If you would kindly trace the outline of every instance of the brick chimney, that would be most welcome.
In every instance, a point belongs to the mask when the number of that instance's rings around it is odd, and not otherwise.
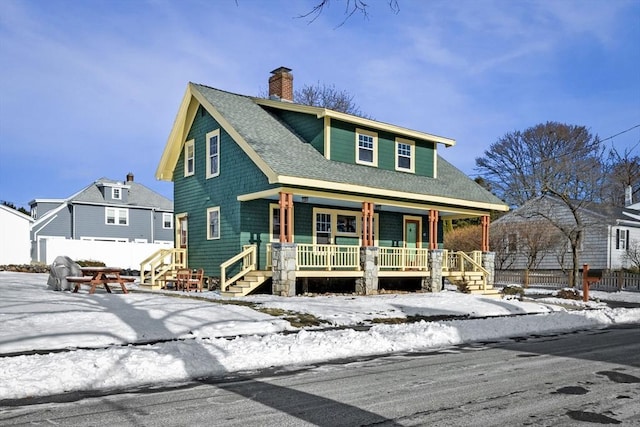
[[[126,176],[126,182],[133,182],[134,180],[134,174],[131,172],[129,172]]]
[[[272,75],[269,79],[269,98],[284,101],[293,102],[293,76],[290,72],[293,70],[285,67],[280,67],[270,72]]]

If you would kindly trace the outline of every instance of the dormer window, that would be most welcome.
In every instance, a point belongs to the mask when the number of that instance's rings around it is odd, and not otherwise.
[[[376,133],[360,129],[356,129],[356,163],[372,166],[377,166],[377,142],[378,138]]]
[[[408,140],[400,138],[396,138],[396,145],[395,168],[398,171],[411,172],[412,174],[415,170],[415,161],[414,156],[415,150],[415,146],[413,141]]]
[[[121,200],[122,198],[121,192],[121,188],[117,187],[113,187],[112,190],[112,199],[117,200]]]

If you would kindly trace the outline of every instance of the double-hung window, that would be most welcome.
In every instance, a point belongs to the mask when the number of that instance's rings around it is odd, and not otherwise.
[[[195,140],[190,140],[185,143],[184,148],[184,175],[185,177],[189,176],[194,175],[195,167]]]
[[[119,200],[121,200],[121,188],[117,187],[113,187],[112,190],[112,199]]]
[[[360,129],[356,129],[356,163],[372,166],[377,166],[378,161],[377,154],[377,142],[378,138],[376,133]]]
[[[399,171],[412,172],[412,174],[415,170],[415,162],[414,158],[415,154],[415,146],[413,141],[408,140],[400,138],[396,138],[396,148],[395,169]]]
[[[162,215],[163,221],[163,229],[172,229],[173,227],[173,214],[169,213],[163,213],[163,217]]]
[[[218,176],[220,172],[220,134],[219,129],[214,131],[213,131],[206,134],[207,173],[207,178],[212,178]]]
[[[105,208],[105,223],[109,225],[117,225],[128,226],[128,209],[109,208]]]
[[[214,207],[207,209],[207,222],[208,226],[207,231],[207,239],[211,240],[216,239],[220,239],[220,207]]]

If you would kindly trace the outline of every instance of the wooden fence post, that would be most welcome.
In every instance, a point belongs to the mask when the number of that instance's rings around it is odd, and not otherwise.
[[[588,277],[589,265],[584,263],[583,268],[583,302],[588,302],[589,296],[589,284]]]

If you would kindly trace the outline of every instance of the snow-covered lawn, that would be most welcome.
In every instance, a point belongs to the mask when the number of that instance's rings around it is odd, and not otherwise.
[[[436,294],[422,293],[369,296],[325,296],[285,298],[265,295],[247,297],[240,300],[288,316],[293,312],[310,314],[321,320],[320,326],[297,330],[287,321],[247,306],[230,304],[216,292],[192,293],[196,298],[175,298],[181,294],[171,291],[106,294],[102,289],[90,296],[84,287],[79,294],[50,291],[46,285],[47,274],[0,273],[0,399],[21,398],[84,390],[97,390],[184,381],[199,377],[224,375],[231,372],[252,371],[275,366],[288,367],[333,359],[405,351],[419,351],[469,342],[584,328],[600,327],[616,323],[640,322],[640,309],[612,309],[601,303],[574,302],[575,309],[568,309],[553,299],[525,301],[492,299],[446,291]],[[380,323],[390,319],[417,318],[434,316],[468,317],[470,319],[432,322],[423,320],[391,325]],[[640,302],[640,293],[614,293],[616,300]],[[330,329],[334,326],[361,326],[372,326],[366,330]],[[612,299],[611,294],[591,292],[593,298]]]

